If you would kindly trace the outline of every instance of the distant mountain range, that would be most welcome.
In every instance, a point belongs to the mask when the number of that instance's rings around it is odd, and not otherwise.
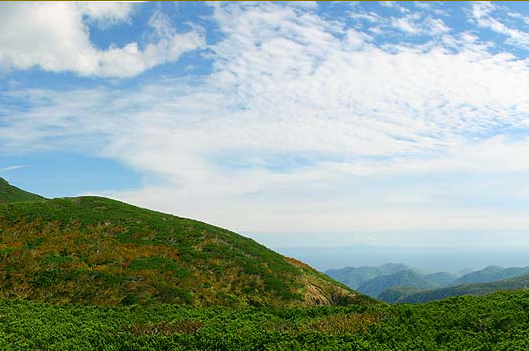
[[[447,286],[449,285],[457,279],[459,275],[454,274],[446,272],[436,272],[438,273],[434,273],[423,275],[423,278],[432,283],[438,286]]]
[[[361,292],[389,303],[414,302],[423,302],[442,299],[447,297],[468,294],[481,295],[500,290],[524,289],[529,283],[529,267],[515,267],[505,268],[497,266],[490,266],[474,272],[465,271],[455,274],[444,272],[425,274],[418,270],[402,264],[391,263],[376,267],[349,267],[325,271],[329,276],[350,286]]]
[[[396,303],[416,303],[440,300],[449,297],[464,295],[473,295],[480,296],[502,290],[525,290],[529,289],[529,274],[516,277],[492,282],[482,283],[466,284],[431,290],[425,290],[409,291],[401,290],[402,295],[397,297],[395,293],[390,302],[388,299],[390,292],[386,291],[378,297],[381,299],[386,298],[385,302]]]
[[[332,269],[325,271],[326,274],[354,289],[356,289],[361,286],[364,282],[381,276],[385,276],[409,269],[409,267],[403,264],[388,263],[377,267],[370,266],[354,267],[347,267],[339,269]]]
[[[372,297],[377,297],[385,290],[391,287],[400,286],[404,286],[425,289],[433,289],[439,287],[438,285],[429,281],[422,275],[410,269],[402,271],[389,275],[377,277],[363,283],[357,290]]]
[[[410,267],[404,264],[388,263],[380,266],[347,267],[339,269],[332,269],[325,271],[326,274],[352,288],[376,298],[386,289],[398,286],[404,286],[425,289],[432,289],[447,286],[460,277],[458,275],[445,272],[440,272],[429,274],[424,274],[418,269]]]
[[[454,286],[465,284],[476,283],[481,283],[492,282],[510,278],[515,277],[526,274],[529,274],[529,267],[515,267],[505,268],[497,266],[489,266],[484,269],[467,274],[451,282],[449,285]]]
[[[411,267],[419,267],[421,271],[430,273],[442,271],[457,273],[458,277],[468,273],[463,270],[471,267],[473,271],[493,264],[504,267],[523,267],[529,265],[527,258],[527,251],[523,246],[515,247],[507,247],[500,243],[497,247],[463,246],[458,248],[448,247],[410,247],[394,245],[381,246],[362,244],[356,244],[328,247],[323,244],[309,247],[295,247],[293,242],[289,247],[274,246],[274,242],[282,240],[279,234],[274,236],[274,240],[267,238],[266,232],[257,236],[252,233],[247,234],[260,242],[273,246],[275,250],[289,257],[294,257],[322,271],[345,267],[353,267],[368,266],[377,267],[388,262],[401,263]],[[301,235],[293,236],[301,245],[305,245]],[[284,235],[285,240],[294,240],[288,235]],[[336,242],[339,237],[329,235]]]

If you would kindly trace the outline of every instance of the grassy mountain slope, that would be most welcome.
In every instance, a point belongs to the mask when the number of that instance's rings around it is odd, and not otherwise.
[[[371,299],[354,292],[301,262],[281,256],[250,239],[221,228],[197,221],[143,209],[113,200],[97,197],[80,197],[40,201],[0,204],[0,296],[35,299],[57,303],[71,302],[110,305],[141,303],[171,303],[201,305],[235,305],[298,306],[326,304],[371,303]]]
[[[437,287],[436,285],[423,278],[421,275],[411,270],[406,270],[390,275],[377,277],[362,284],[357,290],[372,297],[377,297],[385,290],[391,287],[400,286],[407,286],[425,289],[431,289]]]
[[[521,276],[494,282],[468,284],[418,292],[400,297],[396,302],[401,303],[419,303],[444,299],[444,298],[463,295],[473,295],[480,296],[503,290],[517,290],[529,288],[529,274]]]
[[[347,267],[339,269],[331,269],[324,272],[334,279],[343,283],[351,288],[356,289],[365,282],[374,278],[381,276],[390,275],[402,271],[410,269],[407,265],[401,264],[388,263],[377,267],[368,266],[356,267]]]
[[[515,267],[505,268],[497,266],[489,266],[484,269],[467,274],[453,281],[451,284],[453,286],[472,283],[481,283],[497,281],[505,279],[511,278],[529,273],[529,267]]]
[[[6,203],[22,201],[35,201],[45,199],[40,196],[20,189],[11,185],[4,179],[0,177],[0,203]]]

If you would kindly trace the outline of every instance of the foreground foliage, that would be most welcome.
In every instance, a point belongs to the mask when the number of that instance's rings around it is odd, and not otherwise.
[[[503,292],[483,297],[460,297],[419,305],[360,305],[344,307],[272,308],[254,308],[234,309],[226,307],[211,307],[203,308],[171,305],[110,307],[92,306],[58,305],[7,299],[0,300],[0,350],[85,350],[89,349],[112,350],[468,350],[523,350],[529,348],[529,293],[523,292]]]

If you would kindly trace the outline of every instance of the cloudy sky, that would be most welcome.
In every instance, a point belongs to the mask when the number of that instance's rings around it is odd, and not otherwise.
[[[436,2],[296,3],[18,3],[0,3],[0,176],[17,185],[50,197],[98,194],[182,216],[200,219],[253,237],[271,246],[370,244],[412,246],[529,246],[529,8],[523,3]]]

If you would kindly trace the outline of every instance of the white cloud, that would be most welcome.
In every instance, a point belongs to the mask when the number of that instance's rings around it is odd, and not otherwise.
[[[210,48],[215,70],[209,76],[163,81],[130,91],[99,89],[69,91],[29,90],[7,93],[4,99],[31,101],[31,107],[26,110],[4,107],[0,115],[7,127],[0,129],[0,145],[4,152],[48,148],[74,148],[116,159],[146,174],[163,175],[168,185],[147,185],[141,190],[108,194],[141,205],[200,219],[241,231],[292,231],[508,227],[529,228],[526,213],[495,208],[456,209],[450,201],[438,202],[441,197],[468,188],[468,184],[446,186],[450,191],[439,190],[435,178],[416,189],[408,187],[393,189],[383,183],[392,179],[446,173],[484,174],[529,172],[527,131],[529,107],[526,94],[529,89],[529,69],[527,62],[504,53],[494,54],[474,42],[468,35],[453,39],[449,50],[436,41],[417,48],[396,44],[381,48],[374,45],[365,34],[309,13],[271,3],[214,5],[214,19],[226,37]],[[482,193],[481,188],[467,195],[474,199],[490,199],[505,189]],[[508,136],[513,129],[521,135],[517,141]],[[522,193],[520,201],[527,201],[528,194]],[[484,186],[494,184],[483,178]],[[165,31],[161,18],[160,34]]]
[[[379,23],[383,21],[383,18],[375,12],[371,11],[366,13],[362,12],[353,11],[349,14],[351,18],[357,20],[366,20],[373,23]]]
[[[302,9],[309,10],[313,10],[318,8],[318,4],[317,1],[289,1],[287,2],[289,6],[298,7]]]
[[[480,27],[487,28],[497,33],[505,35],[508,37],[508,43],[515,45],[520,46],[526,49],[529,48],[529,33],[515,28],[512,28],[503,23],[493,16],[492,13],[497,10],[496,6],[489,2],[473,2],[471,12],[472,20]],[[518,16],[524,18],[520,13],[511,12],[507,14],[512,17]]]
[[[23,168],[31,167],[28,165],[12,165],[14,166],[9,166],[0,168],[0,172],[3,172],[15,170]]]
[[[402,31],[407,32],[413,34],[417,34],[420,32],[419,28],[415,25],[414,21],[420,18],[421,17],[417,14],[413,15],[409,15],[404,17],[394,18],[392,20],[392,26],[401,30]]]
[[[409,34],[416,35],[424,34],[433,36],[448,33],[450,30],[450,28],[446,26],[442,19],[437,18],[425,17],[420,13],[413,13],[400,17],[393,17],[390,22],[392,27]]]
[[[441,19],[437,18],[436,19],[432,18],[427,18],[425,22],[426,22],[426,26],[427,30],[426,31],[434,35],[437,35],[447,33],[450,31],[450,28],[447,26],[445,24]]]
[[[416,7],[427,10],[431,10],[433,7],[433,6],[430,2],[416,1],[415,0],[414,4]]]
[[[394,36],[396,30],[412,37],[420,35],[431,36],[436,36],[448,33],[450,29],[441,18],[432,17],[432,15],[439,15],[436,9],[428,9],[421,11],[412,11],[393,2],[381,2],[382,6],[394,8],[399,10],[400,16],[392,16],[384,17],[373,11],[366,11],[360,8],[356,7],[351,10],[350,17],[355,20],[367,22],[368,30],[384,38],[384,36]]]
[[[400,4],[398,1],[379,1],[378,3],[382,6],[384,7],[393,9],[398,11],[402,13],[409,13],[410,11],[409,9],[401,5]]]
[[[181,34],[174,31],[165,31],[156,42],[148,44],[144,50],[139,50],[137,42],[131,42],[121,47],[111,47],[106,50],[99,49],[91,43],[85,17],[101,26],[110,26],[118,22],[128,21],[134,5],[127,3],[86,3],[46,2],[40,3],[20,2],[15,3],[1,3],[0,8],[0,63],[4,68],[25,69],[36,66],[51,72],[71,71],[84,76],[117,77],[131,77],[160,64],[176,61],[182,53],[196,49],[204,45],[204,39],[196,30]],[[159,24],[153,20],[154,25]]]
[[[397,4],[393,1],[379,1],[380,5],[384,6],[385,7],[391,8],[395,6]]]
[[[83,14],[87,16],[90,20],[95,21],[101,26],[106,27],[121,22],[129,22],[131,13],[133,10],[134,3],[129,2],[80,2],[78,4]]]

